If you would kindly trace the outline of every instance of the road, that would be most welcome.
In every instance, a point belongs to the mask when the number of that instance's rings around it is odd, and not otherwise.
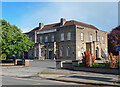
[[[84,84],[80,84],[65,82],[55,81],[43,79],[37,76],[37,73],[47,69],[50,68],[55,68],[56,65],[55,61],[50,61],[52,60],[47,61],[43,61],[35,60],[34,61],[30,61],[30,66],[28,67],[16,67],[2,68],[2,75],[0,75],[2,78],[2,85],[79,85],[79,87],[95,87],[93,86],[89,86]]]

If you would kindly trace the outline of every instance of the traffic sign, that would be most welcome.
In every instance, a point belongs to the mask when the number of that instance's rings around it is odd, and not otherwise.
[[[115,50],[118,51],[120,51],[120,45],[118,46],[116,46]]]

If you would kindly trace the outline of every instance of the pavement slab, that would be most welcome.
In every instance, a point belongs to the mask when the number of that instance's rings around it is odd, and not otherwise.
[[[79,83],[79,82],[82,83],[80,82],[85,83],[94,84],[109,85],[119,85],[120,87],[120,84],[115,82],[119,81],[118,80],[118,75],[106,74],[95,73],[89,72],[80,71],[76,71],[61,69],[50,69],[48,70],[49,69],[45,70],[40,73],[39,74],[40,77],[43,78],[56,80],[63,81],[67,81]]]

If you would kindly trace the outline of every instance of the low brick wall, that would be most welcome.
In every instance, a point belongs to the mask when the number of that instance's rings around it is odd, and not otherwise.
[[[72,62],[64,62],[63,65],[63,67],[61,68],[66,69],[73,69]]]
[[[73,67],[73,70],[80,71],[94,72],[97,73],[110,74],[114,74],[118,75],[119,74],[120,76],[120,72],[119,69],[109,68],[103,68],[89,67]]]
[[[30,66],[29,60],[25,60],[25,66]]]

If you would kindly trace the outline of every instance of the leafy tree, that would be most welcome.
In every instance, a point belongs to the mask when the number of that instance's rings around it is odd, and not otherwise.
[[[119,26],[115,28],[108,34],[108,50],[110,54],[110,52],[113,53],[115,55],[117,55],[119,53],[115,51],[115,49],[116,45],[120,45],[120,26]]]
[[[19,52],[28,52],[28,51],[32,46],[33,48],[34,43],[30,41],[28,36],[27,35],[22,33],[20,29],[16,26],[14,25],[10,25],[7,21],[3,20],[1,20],[2,26],[0,29],[0,31],[2,31],[1,35],[2,37],[0,39],[1,39],[2,47],[1,45],[2,49],[2,54],[6,54],[8,58],[10,56],[8,55],[17,54]]]

